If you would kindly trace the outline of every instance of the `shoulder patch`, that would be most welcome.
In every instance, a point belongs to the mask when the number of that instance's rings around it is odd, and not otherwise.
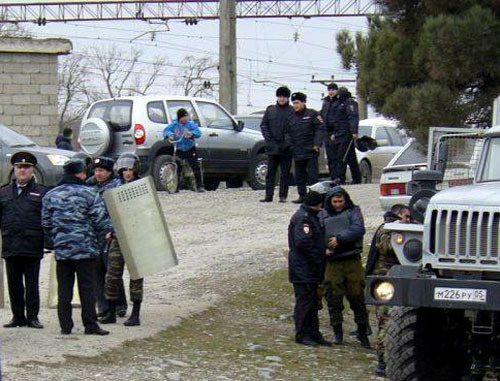
[[[311,233],[311,229],[309,224],[307,223],[303,223],[303,230],[306,235],[312,234]]]
[[[349,110],[352,112],[356,111],[355,110],[355,106],[352,104],[350,105],[349,106]]]

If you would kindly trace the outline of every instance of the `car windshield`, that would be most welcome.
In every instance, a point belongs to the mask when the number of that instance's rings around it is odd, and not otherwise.
[[[26,137],[0,124],[0,140],[6,145],[10,147],[23,147],[36,146],[36,144],[32,141]]]
[[[427,162],[426,149],[419,144],[416,140],[411,140],[413,141],[401,150],[399,157],[391,164],[396,165],[406,165],[426,163]]]
[[[479,182],[483,182],[500,181],[500,167],[498,164],[500,161],[500,137],[491,139],[488,145],[486,155],[483,162],[483,167],[480,174]]]

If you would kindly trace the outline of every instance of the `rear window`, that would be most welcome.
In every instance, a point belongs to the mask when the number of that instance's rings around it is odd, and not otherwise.
[[[392,165],[407,165],[425,163],[427,162],[427,156],[426,149],[415,141],[413,141],[401,154],[401,155]]]
[[[393,147],[394,146],[402,146],[405,144],[404,137],[400,131],[396,128],[392,128],[388,127],[387,130],[391,139]]]
[[[91,109],[88,115],[88,119],[93,117],[101,119],[108,123],[111,128],[116,131],[125,131],[131,128],[132,107],[133,103],[131,100],[116,100],[110,101],[96,103]]]

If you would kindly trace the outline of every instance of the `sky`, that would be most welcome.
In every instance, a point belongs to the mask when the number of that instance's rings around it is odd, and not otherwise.
[[[367,22],[365,17],[334,17],[330,18],[295,18],[237,19],[238,114],[244,114],[261,110],[275,101],[275,89],[281,85],[287,85],[294,91],[302,91],[308,95],[308,107],[321,108],[321,96],[325,91],[325,86],[310,82],[313,75],[317,79],[327,79],[334,75],[336,79],[354,79],[355,74],[342,69],[339,56],[336,52],[335,35],[342,29],[353,31],[367,32]],[[186,25],[180,20],[172,20],[168,22],[168,27],[164,24],[152,24],[142,21],[119,21],[51,23],[43,26],[24,24],[36,37],[43,38],[57,37],[70,39],[73,44],[73,51],[77,54],[92,46],[109,47],[113,45],[126,52],[134,48],[142,51],[143,73],[147,73],[155,57],[162,56],[171,64],[164,67],[163,75],[149,93],[181,94],[181,90],[174,85],[174,79],[179,73],[178,66],[186,55],[218,59],[218,45],[219,25],[217,20],[200,20],[197,25]],[[145,32],[156,30],[153,42],[150,33],[140,36]],[[354,83],[349,83],[346,86],[355,94]]]

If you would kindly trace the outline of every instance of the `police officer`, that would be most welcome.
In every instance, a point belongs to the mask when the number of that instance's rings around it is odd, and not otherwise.
[[[27,326],[34,328],[44,328],[38,319],[40,305],[39,296],[39,278],[40,262],[43,256],[44,242],[44,236],[41,222],[42,200],[48,190],[44,185],[37,184],[33,176],[33,169],[37,163],[36,157],[28,152],[18,152],[11,156],[11,163],[14,167],[14,180],[0,189],[0,225],[2,236],[2,256],[5,260],[10,301],[13,317],[11,321],[3,326],[7,328]]]
[[[265,112],[260,127],[266,143],[266,153],[268,157],[268,171],[266,177],[266,191],[265,198],[260,202],[272,202],[273,198],[276,175],[279,166],[281,172],[279,192],[279,202],[285,202],[288,195],[288,185],[292,160],[290,149],[285,140],[285,123],[287,119],[293,112],[293,107],[289,104],[290,90],[286,87],[279,87],[276,92],[277,102],[276,104],[268,106]]]
[[[296,92],[291,95],[293,112],[288,118],[285,125],[285,131],[287,142],[291,147],[295,166],[295,178],[297,185],[299,197],[294,203],[302,203],[306,192],[306,184],[312,185],[318,181],[318,158],[320,150],[324,137],[324,126],[323,121],[319,113],[315,110],[306,108],[306,95],[300,92]]]
[[[123,280],[122,280],[125,262],[118,240],[114,238],[110,246],[108,257],[108,265],[106,274],[104,291],[109,307],[108,312],[100,322],[104,324],[116,323],[116,304],[120,299],[121,286],[123,288]],[[129,153],[124,153],[117,159],[117,171],[123,184],[129,183],[139,179],[140,160],[136,155]],[[125,326],[136,326],[140,325],[140,309],[143,296],[143,279],[134,280],[130,279],[130,299],[133,303],[133,309],[130,317],[124,323]]]
[[[315,191],[309,191],[304,197],[303,203],[297,212],[292,216],[288,229],[289,255],[289,281],[293,284],[295,299],[294,317],[295,323],[295,342],[309,346],[316,346],[320,345],[331,346],[322,336],[319,329],[318,311],[319,307],[317,293],[318,285],[322,282],[323,278],[325,255],[325,246],[323,232],[316,215],[322,210],[323,196]]]
[[[391,244],[391,232],[384,230],[385,224],[394,222],[405,223],[410,223],[411,217],[411,211],[409,207],[401,204],[397,204],[392,207],[390,211],[384,214],[384,222],[377,230],[374,236],[368,257],[366,272],[367,275],[378,275],[382,276],[387,274],[393,265],[400,264]],[[376,306],[377,327],[378,329],[377,335],[376,348],[378,360],[378,364],[374,374],[379,377],[385,377],[386,364],[384,360],[386,327],[389,319],[389,306]]]
[[[101,329],[97,323],[94,288],[95,263],[100,254],[99,236],[109,241],[111,237],[112,226],[102,199],[97,192],[85,183],[86,175],[85,163],[80,160],[73,159],[64,165],[64,176],[57,187],[48,192],[43,201],[42,223],[43,227],[53,242],[57,264],[56,270],[58,283],[58,316],[62,334],[71,334],[73,326],[71,301],[73,297],[73,288],[76,274],[82,310],[82,319],[85,329],[85,334],[92,335],[106,335],[110,332]]]
[[[361,183],[361,176],[355,153],[356,140],[358,136],[359,119],[358,106],[346,88],[338,88],[337,84],[332,83],[328,85],[328,96],[324,99],[321,114],[325,122],[327,131],[326,136],[326,147],[330,176],[335,181],[340,184],[345,183],[347,163],[349,164],[354,184]]]
[[[324,230],[324,238],[327,245],[325,278],[324,287],[330,317],[330,321],[334,331],[334,343],[338,345],[343,343],[342,313],[344,308],[343,300],[344,296],[348,299],[350,306],[353,311],[358,328],[357,337],[363,347],[370,349],[370,345],[367,334],[368,319],[366,307],[364,301],[364,286],[365,272],[361,263],[361,254],[363,250],[363,238],[365,231],[363,217],[360,209],[352,201],[348,193],[342,188],[338,186],[333,188],[326,194],[324,210],[319,214],[320,223]]]
[[[115,188],[123,184],[121,179],[114,171],[114,167],[115,163],[113,159],[102,156],[94,159],[92,166],[95,175],[87,181],[88,184],[95,187],[95,189],[101,197],[106,190]],[[107,267],[109,244],[101,240],[101,254],[96,262],[96,294],[98,317],[104,317],[108,311],[109,307],[106,299],[104,293],[105,276]],[[120,300],[117,307],[119,316],[125,316],[127,308],[126,298],[122,280],[121,285]]]

